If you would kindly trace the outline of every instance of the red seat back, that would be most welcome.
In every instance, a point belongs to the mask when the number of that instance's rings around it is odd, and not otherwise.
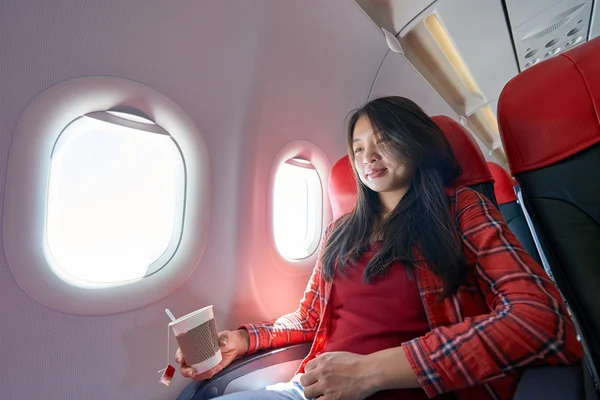
[[[333,218],[336,219],[345,214],[351,212],[356,204],[357,196],[357,187],[355,174],[349,159],[348,154],[336,162],[331,171],[329,182],[329,196],[333,214]]]
[[[530,68],[513,78],[504,88],[499,99],[498,112],[502,140],[512,175],[548,166],[565,159],[600,142],[600,37],[585,44]]]
[[[516,201],[517,199],[514,189],[517,183],[501,166],[493,162],[488,162],[487,164],[495,183],[494,187],[496,199],[499,205]]]
[[[506,86],[501,94],[498,105],[500,130],[510,168],[521,188],[525,207],[532,219],[551,273],[578,323],[591,365],[600,372],[600,266],[600,38],[596,38],[571,50],[536,65],[513,78]]]
[[[478,145],[470,133],[459,123],[450,117],[444,116],[434,116],[433,119],[444,134],[449,143],[462,170],[462,174],[452,183],[452,187],[467,186],[472,186],[484,183],[493,183],[493,179],[491,173],[488,168],[486,161]]]

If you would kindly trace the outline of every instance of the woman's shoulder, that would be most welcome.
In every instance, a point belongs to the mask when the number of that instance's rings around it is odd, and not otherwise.
[[[459,221],[465,213],[470,214],[480,214],[494,216],[494,218],[497,211],[493,203],[482,194],[468,187],[461,186],[455,189],[453,189],[451,194],[447,192],[449,198],[451,209]]]
[[[446,193],[452,203],[456,203],[457,209],[461,209],[468,206],[478,206],[491,205],[492,203],[482,194],[474,190],[469,187],[464,186],[460,186],[456,188],[447,188]]]

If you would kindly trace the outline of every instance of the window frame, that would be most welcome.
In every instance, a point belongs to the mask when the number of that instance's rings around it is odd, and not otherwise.
[[[19,286],[35,301],[53,310],[76,315],[105,315],[129,311],[149,305],[166,297],[184,284],[195,269],[202,255],[205,246],[208,230],[210,162],[205,140],[195,123],[182,108],[160,92],[135,81],[116,77],[95,76],[74,79],[60,83],[44,91],[29,104],[18,123],[9,156],[4,207],[3,231],[5,252],[9,267]],[[45,230],[49,176],[52,150],[60,135],[70,122],[85,114],[121,108],[138,110],[171,136],[181,152],[185,171],[184,216],[178,248],[164,267],[145,277],[112,285],[94,284],[84,287],[71,284],[57,275],[50,266]]]

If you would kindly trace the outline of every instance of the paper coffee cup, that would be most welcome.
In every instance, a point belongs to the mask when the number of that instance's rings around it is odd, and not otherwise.
[[[187,364],[193,368],[197,374],[205,372],[219,364],[222,359],[218,337],[218,331],[213,311],[213,305],[198,310],[177,319],[169,324],[175,336],[184,358]]]

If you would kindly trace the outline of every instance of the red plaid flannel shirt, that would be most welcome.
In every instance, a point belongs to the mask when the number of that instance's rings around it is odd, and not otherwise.
[[[512,399],[522,367],[546,364],[550,365],[575,363],[582,358],[582,349],[576,337],[576,331],[563,305],[560,294],[545,272],[523,249],[507,226],[496,208],[482,195],[468,188],[460,188],[449,193],[451,208],[461,235],[465,255],[473,271],[466,285],[461,286],[457,294],[441,302],[436,300],[442,289],[442,282],[426,268],[417,268],[417,280],[431,330],[425,335],[402,345],[421,386],[430,398],[453,390],[460,399]],[[310,353],[301,364],[298,372],[302,372],[305,364],[320,353],[328,332],[329,314],[327,306],[332,285],[321,277],[320,254],[298,310],[273,321],[242,325],[248,330],[250,339],[249,353],[264,349],[272,349],[305,342],[313,342]],[[321,246],[320,252],[328,234],[326,230]]]

